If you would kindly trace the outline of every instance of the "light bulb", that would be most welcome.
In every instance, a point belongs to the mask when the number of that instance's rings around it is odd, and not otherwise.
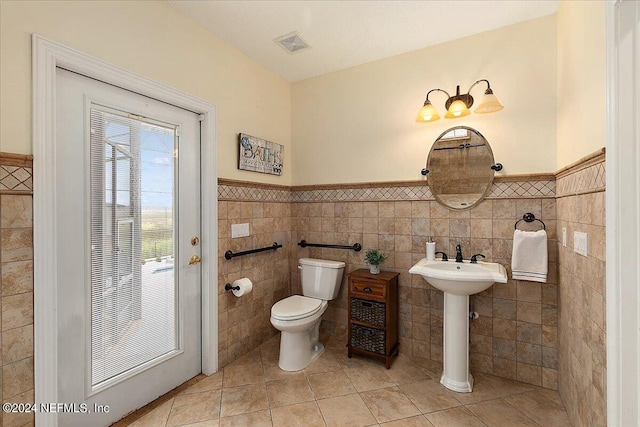
[[[464,102],[460,100],[455,100],[450,106],[444,118],[457,118],[465,116],[471,113]]]
[[[420,110],[416,119],[417,122],[429,122],[434,121],[439,119],[440,117],[435,108],[429,101],[426,101],[424,106]]]

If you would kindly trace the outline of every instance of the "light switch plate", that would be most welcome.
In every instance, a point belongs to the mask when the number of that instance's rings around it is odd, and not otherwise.
[[[563,247],[566,247],[567,245],[567,231],[566,227],[563,227],[562,230],[562,243]]]
[[[247,223],[244,223],[240,224],[232,224],[231,227],[231,237],[234,238],[246,237],[250,235],[249,228],[249,224]]]
[[[584,256],[588,256],[588,240],[587,233],[575,231],[574,234],[574,251],[579,254]]]

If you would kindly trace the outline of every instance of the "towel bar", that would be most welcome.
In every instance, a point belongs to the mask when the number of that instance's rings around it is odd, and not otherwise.
[[[303,248],[308,247],[334,248],[337,249],[346,249],[353,250],[357,252],[362,249],[361,243],[356,243],[352,245],[343,245],[323,244],[309,243],[305,240],[301,240],[297,245]]]
[[[257,249],[249,250],[235,253],[230,250],[227,250],[224,255],[227,260],[229,260],[235,257],[261,252],[269,250],[277,250],[277,249],[282,247],[282,245],[277,243],[278,242],[274,242],[272,246],[265,247]]]
[[[514,225],[514,229],[517,229],[517,225],[522,221],[524,221],[528,223],[530,223],[534,221],[539,221],[542,225],[544,227],[542,228],[546,230],[546,226],[544,222],[541,220],[536,218],[534,214],[532,213],[525,213],[522,218],[523,219],[518,220]]]

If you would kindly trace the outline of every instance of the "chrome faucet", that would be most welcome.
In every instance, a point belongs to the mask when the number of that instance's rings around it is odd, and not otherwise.
[[[456,245],[456,261],[454,262],[462,263],[463,261],[463,257],[461,247],[458,243],[458,245]]]

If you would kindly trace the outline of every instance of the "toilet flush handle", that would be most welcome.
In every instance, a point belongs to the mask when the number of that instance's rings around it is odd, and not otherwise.
[[[300,265],[298,265],[298,269],[301,270],[302,270],[302,266]]]

